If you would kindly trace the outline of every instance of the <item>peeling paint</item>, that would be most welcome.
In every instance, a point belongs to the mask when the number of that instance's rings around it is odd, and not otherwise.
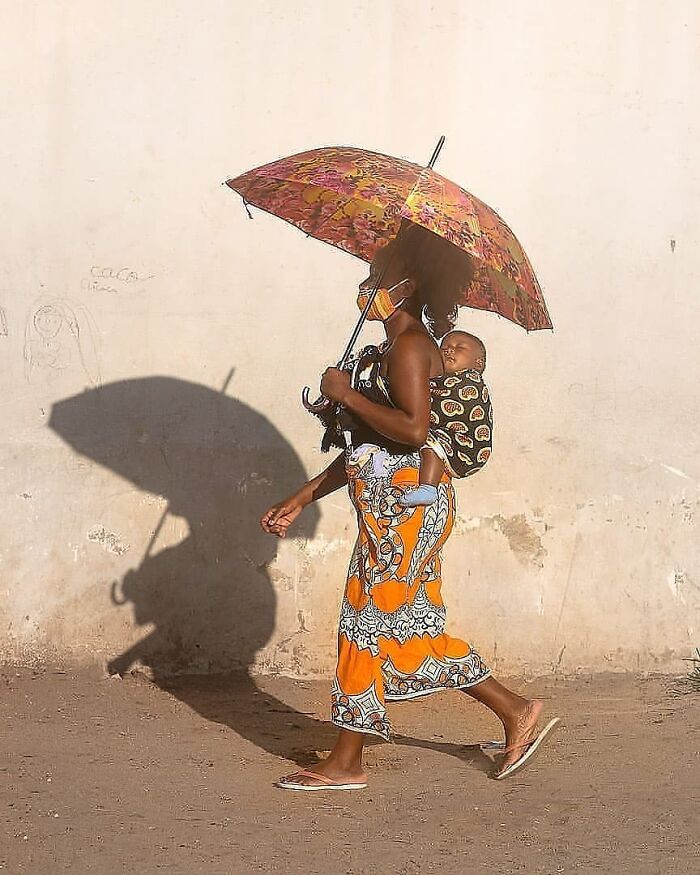
[[[497,514],[492,518],[495,526],[500,530],[507,539],[509,547],[517,559],[524,564],[533,564],[539,567],[543,567],[543,561],[546,551],[542,544],[540,537],[528,522],[525,514],[518,514],[507,518]]]
[[[348,538],[338,538],[326,539],[323,535],[318,535],[312,540],[305,540],[300,545],[300,551],[311,559],[319,557],[324,557],[330,553],[334,553],[341,550],[348,550]]]
[[[547,553],[536,530],[532,527],[523,513],[509,517],[505,517],[500,514],[488,517],[465,517],[457,516],[454,523],[453,534],[459,535],[491,525],[506,537],[510,549],[518,560],[525,565],[533,564],[539,567],[543,567],[543,560]],[[542,523],[542,528],[546,531],[551,527],[546,523]]]
[[[667,584],[673,596],[683,604],[686,604],[686,601],[683,590],[686,583],[686,575],[684,571],[680,569],[674,569],[667,577]]]
[[[249,489],[257,487],[269,487],[273,484],[271,480],[253,471],[242,478],[237,484],[237,488],[241,493],[242,495],[246,495]]]
[[[682,497],[679,503],[679,508],[681,509],[683,522],[687,524],[692,524],[694,517],[694,510],[692,506],[685,497]]]
[[[85,555],[85,550],[82,545],[73,543],[69,543],[68,546],[72,553],[73,558],[73,562],[76,563]]]
[[[294,585],[292,577],[291,577],[270,567],[269,576],[270,581],[276,589],[286,591],[292,590]]]
[[[116,555],[122,555],[130,550],[130,545],[119,538],[117,534],[108,531],[102,526],[97,525],[92,527],[87,534],[87,540],[100,544],[106,552]]]
[[[479,517],[469,517],[469,518],[458,516],[456,516],[452,532],[456,535],[463,534],[468,531],[480,528],[483,520]]]
[[[537,611],[539,616],[543,616],[545,612],[544,601],[544,593],[540,592],[537,599]]]
[[[140,504],[146,506],[150,506],[163,507],[167,505],[167,500],[163,496],[154,494],[146,491],[140,498]]]

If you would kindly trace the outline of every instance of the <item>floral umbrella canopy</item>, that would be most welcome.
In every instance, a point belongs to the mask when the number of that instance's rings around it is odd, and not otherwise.
[[[494,210],[459,186],[434,171],[404,160],[352,147],[325,147],[290,156],[254,169],[227,181],[227,185],[240,194],[244,201],[294,224],[307,234],[370,262],[378,248],[395,237],[404,219],[424,227],[472,256],[477,268],[474,279],[464,288],[460,305],[496,312],[528,330],[552,328],[551,322],[540,286],[524,250],[509,227]]]

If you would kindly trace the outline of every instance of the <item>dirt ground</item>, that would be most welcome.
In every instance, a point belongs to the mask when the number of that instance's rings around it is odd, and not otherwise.
[[[699,694],[676,698],[669,695],[670,679],[607,675],[569,680],[550,678],[513,686],[546,699],[547,713],[562,715],[565,724],[529,769],[506,782],[489,780],[490,761],[477,744],[499,736],[493,718],[464,695],[450,692],[390,707],[396,735],[393,744],[374,744],[366,754],[370,788],[352,793],[291,793],[274,789],[272,780],[330,746],[333,732],[324,722],[328,684],[284,679],[191,678],[155,683],[140,674],[112,680],[91,672],[73,674],[10,668],[0,671],[2,736],[0,768],[0,868],[10,872],[181,873],[300,872],[358,875],[432,873],[689,873],[700,872],[700,773]]]

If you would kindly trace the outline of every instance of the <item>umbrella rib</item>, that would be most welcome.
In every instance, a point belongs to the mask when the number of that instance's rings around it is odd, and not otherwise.
[[[406,207],[416,191],[424,173],[430,172],[429,168],[422,168],[415,181],[409,193],[404,202],[402,209],[406,208]]]

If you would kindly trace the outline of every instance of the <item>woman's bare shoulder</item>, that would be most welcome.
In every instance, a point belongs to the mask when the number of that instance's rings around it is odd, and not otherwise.
[[[437,345],[433,339],[425,332],[414,329],[408,329],[395,338],[390,349],[390,354],[402,355],[409,354],[430,354],[433,350],[437,349]]]
[[[412,371],[423,372],[429,377],[440,375],[443,371],[442,359],[437,343],[425,332],[419,330],[409,329],[398,336],[394,341],[387,357],[387,372],[390,376],[395,370],[402,371],[407,368]]]

